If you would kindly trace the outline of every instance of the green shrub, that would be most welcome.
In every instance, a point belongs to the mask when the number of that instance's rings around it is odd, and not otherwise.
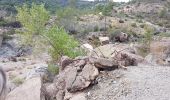
[[[80,55],[81,54],[83,53],[78,49],[75,48],[79,46],[79,44],[73,37],[69,36],[63,28],[60,28],[55,26],[53,27],[52,27],[47,31],[46,36],[47,36],[50,43],[52,47],[51,49],[50,47],[50,53],[53,59],[58,59],[62,56],[65,55],[70,57],[73,58]]]
[[[110,16],[111,14],[112,9],[113,11],[113,6],[115,6],[115,3],[114,2],[110,2],[105,5],[103,4],[98,4],[96,5],[94,10],[95,10],[96,13],[102,12],[102,14],[106,16]]]
[[[18,86],[22,84],[23,84],[24,80],[25,79],[19,78],[15,78],[12,82],[16,85]]]
[[[146,31],[144,35],[144,41],[143,42],[146,46],[146,44],[149,45],[150,45],[151,39],[152,41],[153,33],[154,29],[153,28],[148,26],[149,25],[145,25],[144,30],[145,28],[145,32]]]
[[[140,27],[143,28],[145,27],[145,24],[141,24]]]
[[[94,28],[94,32],[95,32],[99,31],[99,27],[96,25]]]
[[[137,24],[135,23],[131,23],[131,26],[136,28],[137,26]]]
[[[159,17],[162,18],[166,17],[167,13],[167,10],[166,9],[162,9],[159,13]]]
[[[59,67],[53,64],[48,64],[48,70],[51,74],[56,75],[59,73]]]
[[[28,40],[32,39],[33,36],[36,35],[42,34],[45,29],[45,25],[49,19],[50,15],[49,17],[49,13],[44,7],[44,5],[37,5],[33,3],[30,8],[29,6],[25,4],[21,7],[18,7],[16,8],[18,13],[17,15],[17,19],[23,26],[25,30],[22,33],[26,36]]]

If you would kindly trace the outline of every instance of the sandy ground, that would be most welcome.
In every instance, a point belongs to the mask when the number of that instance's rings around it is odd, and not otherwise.
[[[97,80],[98,82],[98,84],[92,87],[87,90],[88,98],[88,100],[170,100],[170,66],[154,66],[144,65],[140,65],[138,66],[134,66],[128,67],[128,69],[127,70],[123,70],[119,69],[114,71],[107,72],[103,72]]]

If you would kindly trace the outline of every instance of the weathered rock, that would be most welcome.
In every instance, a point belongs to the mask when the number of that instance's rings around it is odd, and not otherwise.
[[[119,65],[116,63],[112,60],[111,60],[104,58],[99,58],[91,57],[89,60],[90,62],[94,64],[97,68],[106,68],[115,67]]]
[[[94,57],[92,60],[91,58],[90,60],[93,64],[95,60],[98,64],[95,64],[97,68],[98,67],[107,68],[112,66],[113,67],[117,66],[121,64],[124,66],[137,65],[135,64],[140,63],[144,60],[143,57],[139,56],[140,55],[135,54],[135,52],[134,48],[129,45],[125,44],[110,44],[102,46],[101,46],[95,49],[91,56]],[[103,59],[98,59],[100,61],[97,61],[97,60],[97,58],[101,58]],[[102,62],[105,62],[103,65]],[[103,67],[106,66],[108,67]],[[95,59],[93,59],[96,58],[96,60]],[[106,63],[107,61],[107,65]],[[101,66],[98,66],[99,65]]]
[[[84,49],[87,54],[90,54],[93,50],[94,49],[93,46],[87,43],[85,44],[84,44],[80,47],[83,49]]]
[[[62,57],[60,63],[61,61],[60,66],[61,64],[59,71],[60,69],[60,73],[63,69],[64,71],[64,68],[68,65],[74,61],[70,58],[66,56],[64,56]]]
[[[116,42],[124,42],[128,41],[128,35],[126,33],[120,32],[122,33],[117,34],[114,39],[115,39]]]
[[[104,45],[109,44],[110,40],[109,42],[109,37],[99,37],[99,39],[102,45]]]
[[[82,73],[80,75],[84,77],[86,80],[91,81],[95,80],[95,79],[99,74],[98,69],[94,66],[90,64],[86,64],[82,70]]]
[[[45,84],[44,86],[44,90],[41,91],[45,93],[42,94],[44,94],[46,98],[50,99],[50,100],[55,98],[57,93],[57,91],[56,87],[54,83],[50,84]]]
[[[86,64],[82,70],[83,71],[79,73],[79,74],[74,72],[77,70],[72,71],[71,73],[71,71],[68,73],[69,76],[69,73],[72,74],[73,74],[71,78],[71,74],[69,77],[68,75],[66,82],[68,83],[66,84],[68,92],[75,92],[83,89],[89,86],[91,82],[92,81],[97,77],[99,73],[97,68],[94,68],[96,67],[90,64]]]
[[[7,98],[5,99],[8,100],[24,100],[22,99],[27,100],[44,100],[44,98],[40,98],[44,96],[41,96],[41,86],[42,86],[41,82],[41,78],[40,77],[36,77],[31,79],[30,79],[25,82],[19,87],[18,87],[8,94]]]
[[[72,87],[76,79],[77,75],[77,68],[75,67],[74,67],[70,68],[70,69],[67,73],[66,77],[65,81],[66,79],[66,87],[68,91],[72,91]]]

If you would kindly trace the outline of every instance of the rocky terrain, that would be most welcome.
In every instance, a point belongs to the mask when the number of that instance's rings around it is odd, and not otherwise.
[[[0,30],[0,65],[5,72],[7,77],[6,98],[5,100],[169,100],[170,96],[169,84],[170,80],[170,38],[169,15],[168,0],[138,0],[134,3],[127,3],[113,8],[110,16],[104,16],[101,14],[90,14],[79,16],[75,22],[69,21],[71,23],[61,23],[69,34],[77,39],[82,44],[78,47],[84,50],[85,55],[79,56],[72,58],[64,55],[53,64],[57,65],[51,68],[49,64],[52,58],[47,51],[50,46],[46,46],[42,53],[36,56],[33,47],[29,46],[22,46],[21,41],[22,34],[17,34],[17,31],[10,31],[17,28],[6,28],[2,27]],[[54,24],[57,17],[53,16],[48,23],[49,25]],[[162,14],[166,9],[167,13]]]

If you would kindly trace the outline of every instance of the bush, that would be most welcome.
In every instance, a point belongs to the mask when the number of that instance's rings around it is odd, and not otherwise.
[[[48,70],[51,74],[56,75],[59,73],[59,67],[55,66],[57,65],[52,64],[48,64]]]
[[[80,55],[81,54],[82,54],[81,50],[75,48],[79,46],[79,44],[73,37],[69,36],[63,28],[61,28],[54,26],[55,27],[51,27],[46,34],[46,36],[47,36],[50,43],[52,47],[51,49],[50,47],[50,53],[53,59],[58,59],[62,56],[65,55],[70,57],[73,58]]]
[[[146,45],[150,45],[151,39],[152,41],[153,33],[154,29],[150,27],[147,25],[146,24],[144,28],[146,31],[144,35],[144,41],[143,41],[145,45],[148,44]]]
[[[167,13],[167,10],[166,9],[162,9],[159,13],[159,17],[162,18],[166,17]]]
[[[131,23],[131,26],[135,28],[137,27],[137,24],[135,23]]]
[[[145,24],[141,24],[140,27],[143,28],[145,27]]]
[[[28,5],[25,5],[16,9],[18,10],[17,18],[21,23],[23,25],[24,31],[21,33],[24,33],[25,39],[31,40],[30,44],[34,46],[34,48],[38,48],[36,49],[42,48],[43,45],[47,45],[50,44],[51,48],[50,46],[49,53],[50,53],[53,60],[58,60],[61,56],[65,55],[73,58],[81,54],[83,52],[80,50],[75,48],[80,44],[73,38],[74,37],[69,36],[63,28],[60,28],[56,26],[50,27],[47,29],[45,26],[46,23],[49,19],[49,14],[44,7],[44,5],[40,5],[32,4],[32,5],[29,9]],[[65,14],[61,14],[60,17],[64,17],[66,13]],[[48,44],[43,44],[46,43]],[[70,11],[69,9],[68,11]]]
[[[37,5],[33,3],[30,8],[29,6],[25,4],[21,7],[17,7],[17,13],[18,11],[17,17],[17,21],[18,19],[19,23],[20,21],[25,30],[23,33],[29,38],[31,37],[29,36],[33,37],[31,36],[42,34],[45,28],[45,25],[49,19],[50,16],[49,15],[48,11],[46,11],[46,8],[45,10],[44,5]]]
[[[106,5],[102,4],[97,4],[95,7],[95,12],[100,13],[98,12],[102,12],[102,14],[106,16],[110,16],[111,14],[112,9],[113,11],[113,6],[115,6],[115,3],[111,2],[107,3]]]

